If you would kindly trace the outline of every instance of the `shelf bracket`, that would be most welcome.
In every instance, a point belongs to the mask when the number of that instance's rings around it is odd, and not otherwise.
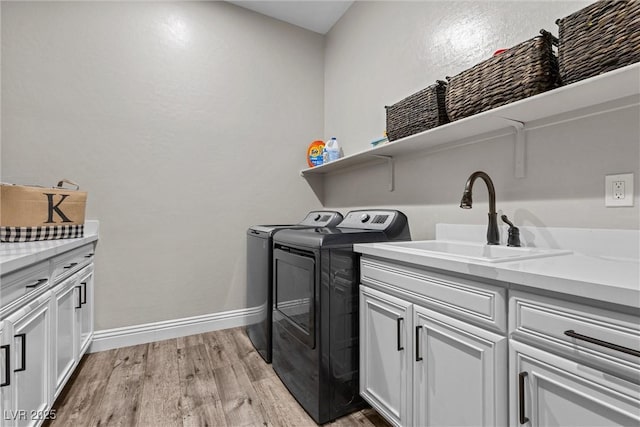
[[[508,122],[510,126],[515,129],[516,135],[514,150],[515,178],[524,178],[526,174],[525,168],[526,146],[525,127],[525,123],[523,122],[503,117],[499,117]]]
[[[372,157],[380,158],[386,160],[388,171],[388,187],[390,192],[394,191],[394,158],[391,156],[379,155],[375,154],[371,154]]]

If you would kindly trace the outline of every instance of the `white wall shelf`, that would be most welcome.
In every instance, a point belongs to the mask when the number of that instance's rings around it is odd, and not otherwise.
[[[394,157],[419,152],[439,151],[464,145],[473,144],[497,137],[512,134],[516,135],[514,140],[515,146],[514,173],[516,177],[525,177],[525,155],[526,131],[590,116],[640,105],[640,62],[610,72],[468,117],[445,125],[347,156],[327,164],[302,170],[301,175],[307,179],[310,185],[322,187],[322,177],[327,174],[350,169],[367,163],[384,161],[389,169],[389,190],[393,191]]]

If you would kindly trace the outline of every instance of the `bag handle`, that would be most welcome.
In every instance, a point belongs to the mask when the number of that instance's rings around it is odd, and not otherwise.
[[[57,187],[62,188],[64,183],[66,183],[68,184],[76,187],[75,190],[79,190],[79,185],[76,183],[70,180],[66,179],[63,179],[58,182]]]

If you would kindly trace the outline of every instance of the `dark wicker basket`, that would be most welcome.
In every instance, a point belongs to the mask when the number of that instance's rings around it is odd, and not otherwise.
[[[437,81],[436,83],[406,98],[391,106],[386,106],[386,128],[389,141],[395,140],[433,128],[449,122],[444,105],[445,92],[447,84],[443,81]]]
[[[559,45],[558,52],[560,73],[563,84],[568,84],[640,61],[640,1],[634,1],[607,0],[597,2],[555,22],[559,25]]]
[[[453,121],[504,105],[525,98],[553,89],[559,85],[558,68],[557,59],[553,51],[553,44],[558,41],[548,32],[541,30],[541,35],[521,43],[468,69],[453,77],[447,77],[448,81],[445,104],[449,119]]]

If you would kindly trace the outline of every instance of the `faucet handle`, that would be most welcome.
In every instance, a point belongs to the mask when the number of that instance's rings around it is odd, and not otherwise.
[[[519,235],[519,229],[508,219],[506,215],[501,215],[502,221],[509,225],[508,234],[507,246],[516,247],[520,247],[521,245]]]
[[[516,228],[512,222],[508,219],[507,215],[502,214],[501,217],[502,221],[504,222],[511,227]]]

